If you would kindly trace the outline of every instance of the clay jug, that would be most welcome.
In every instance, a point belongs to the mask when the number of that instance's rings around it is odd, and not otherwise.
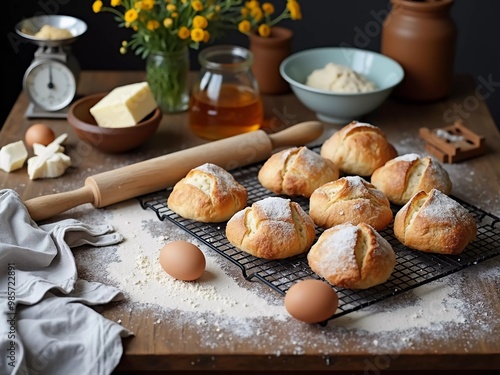
[[[394,94],[401,98],[416,101],[434,101],[442,99],[449,95],[452,87],[456,37],[456,27],[450,13],[454,0],[391,0],[392,8],[383,24],[381,46],[381,52],[399,62],[405,70],[405,76],[401,84],[395,89]]]
[[[249,49],[252,53],[254,57],[252,71],[258,83],[261,94],[283,94],[290,90],[289,84],[280,76],[279,67],[282,61],[291,54],[293,33],[290,29],[277,26],[271,27],[271,33],[269,37],[262,37],[256,34],[249,35]]]

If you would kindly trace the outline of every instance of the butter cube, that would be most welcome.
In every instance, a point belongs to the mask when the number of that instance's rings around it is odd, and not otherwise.
[[[64,174],[67,168],[71,166],[71,160],[69,156],[64,154],[60,152],[56,152],[48,159],[38,167],[35,167],[37,163],[39,156],[31,157],[28,161],[28,169],[27,167],[29,178],[32,180],[44,178],[55,178],[60,176]]]
[[[157,107],[157,105],[147,82],[142,82],[122,86],[115,88],[91,108],[90,111],[99,126],[110,128],[127,127],[134,126],[143,119]]]
[[[28,152],[22,140],[6,145],[0,149],[0,169],[9,172],[22,168],[28,156]]]

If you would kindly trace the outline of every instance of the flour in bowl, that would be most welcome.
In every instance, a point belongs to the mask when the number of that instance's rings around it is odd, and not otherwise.
[[[313,88],[334,92],[353,93],[357,93],[373,91],[376,88],[374,83],[368,80],[367,78],[348,67],[340,64],[328,63],[323,68],[314,70],[307,78],[306,85]]]

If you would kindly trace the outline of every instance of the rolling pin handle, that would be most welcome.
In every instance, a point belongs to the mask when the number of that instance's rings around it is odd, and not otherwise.
[[[33,221],[44,220],[70,209],[85,203],[94,203],[94,192],[88,185],[75,190],[43,196],[30,199],[24,202],[27,209]]]
[[[269,134],[272,143],[273,149],[278,149],[278,148],[295,146],[304,145],[315,140],[323,134],[324,126],[320,121],[307,121],[292,126],[277,133]]]

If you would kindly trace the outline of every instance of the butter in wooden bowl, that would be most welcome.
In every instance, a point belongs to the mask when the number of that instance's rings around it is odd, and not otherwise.
[[[68,116],[68,121],[79,138],[99,150],[106,153],[120,153],[132,150],[144,144],[156,131],[162,119],[162,113],[156,103],[146,81],[118,87],[107,93],[100,93],[86,96],[73,103],[69,109]]]
[[[157,105],[147,82],[140,82],[117,87],[106,95],[90,108],[90,112],[95,119],[98,126],[112,128],[135,126],[156,108]]]

